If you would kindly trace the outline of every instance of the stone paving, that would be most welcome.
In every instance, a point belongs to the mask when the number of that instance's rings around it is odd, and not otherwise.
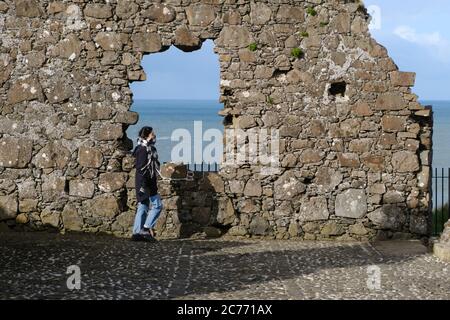
[[[135,243],[128,240],[106,236],[80,235],[66,235],[43,233],[2,233],[0,237],[0,299],[7,299],[450,299],[450,264],[439,261],[418,242],[406,241],[400,242],[356,243],[234,240],[169,240],[156,243]],[[81,272],[81,289],[72,291],[67,288],[67,268],[72,265],[79,265]],[[381,275],[380,288],[375,287],[371,277],[378,266]]]

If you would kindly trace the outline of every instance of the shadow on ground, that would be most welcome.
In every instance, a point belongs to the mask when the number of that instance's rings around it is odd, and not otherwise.
[[[48,234],[44,233],[0,233],[2,258],[0,262],[0,299],[28,298],[61,299],[156,299],[227,296],[236,292],[251,290],[253,298],[301,298],[302,290],[297,279],[313,277],[317,274],[327,277],[329,273],[338,273],[328,285],[355,281],[351,286],[360,287],[365,286],[367,266],[404,264],[427,253],[422,249],[409,250],[409,245],[396,251],[383,246],[377,246],[355,243],[351,244],[281,241],[228,241],[218,240],[196,241],[188,240],[162,241],[156,244],[138,243],[106,236]],[[67,266],[78,265],[81,270],[82,290],[72,291],[67,289]],[[318,285],[312,281],[310,285]]]

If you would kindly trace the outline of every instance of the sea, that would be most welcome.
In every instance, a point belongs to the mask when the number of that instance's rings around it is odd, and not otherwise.
[[[176,129],[184,129],[190,132],[192,146],[195,139],[199,139],[195,135],[194,129],[195,121],[201,122],[201,131],[203,134],[209,129],[219,129],[223,134],[223,118],[217,113],[223,109],[223,104],[213,100],[135,100],[130,110],[139,113],[139,120],[137,124],[129,127],[127,131],[127,136],[132,139],[135,146],[139,130],[144,126],[149,126],[153,128],[157,136],[156,145],[161,163],[172,161],[172,149],[181,142],[178,140],[172,141],[172,135]],[[200,163],[200,161],[196,161],[192,152],[191,160],[187,163]],[[210,144],[206,140],[205,145]]]

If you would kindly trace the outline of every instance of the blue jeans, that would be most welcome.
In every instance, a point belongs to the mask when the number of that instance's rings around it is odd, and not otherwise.
[[[148,201],[138,203],[137,211],[136,213],[133,230],[133,234],[139,234],[144,227],[150,229],[154,227],[161,212],[163,208],[161,198],[159,194],[151,196]],[[151,201],[152,207],[149,212],[149,205]]]

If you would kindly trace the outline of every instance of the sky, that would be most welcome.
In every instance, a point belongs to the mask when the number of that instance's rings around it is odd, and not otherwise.
[[[180,50],[173,46],[168,50],[161,53],[151,54],[145,55],[142,64],[147,76],[147,80],[143,82],[133,82],[131,85],[134,96],[134,99],[148,99],[177,100],[181,99],[198,100],[214,100],[218,101],[219,97],[220,68],[218,55],[213,52],[214,44],[212,40],[206,40],[203,44],[201,49],[193,52],[187,53]]]
[[[373,15],[373,27],[370,32],[378,42],[387,48],[390,55],[401,71],[411,71],[416,72],[416,84],[412,91],[422,100],[450,100],[450,0],[445,0],[364,0],[366,7],[375,6],[379,9],[372,12],[380,12]]]
[[[370,32],[378,42],[387,48],[389,53],[401,71],[412,71],[417,73],[416,82],[413,92],[417,94],[421,100],[450,100],[450,0],[364,0],[365,5],[373,15],[373,27]],[[219,64],[218,57],[213,51],[213,42],[209,40],[203,43],[202,49],[191,53],[185,53],[172,46],[167,52],[145,55],[143,65],[148,80],[144,82],[135,82],[131,84],[135,99],[183,99],[218,100],[219,94]]]

